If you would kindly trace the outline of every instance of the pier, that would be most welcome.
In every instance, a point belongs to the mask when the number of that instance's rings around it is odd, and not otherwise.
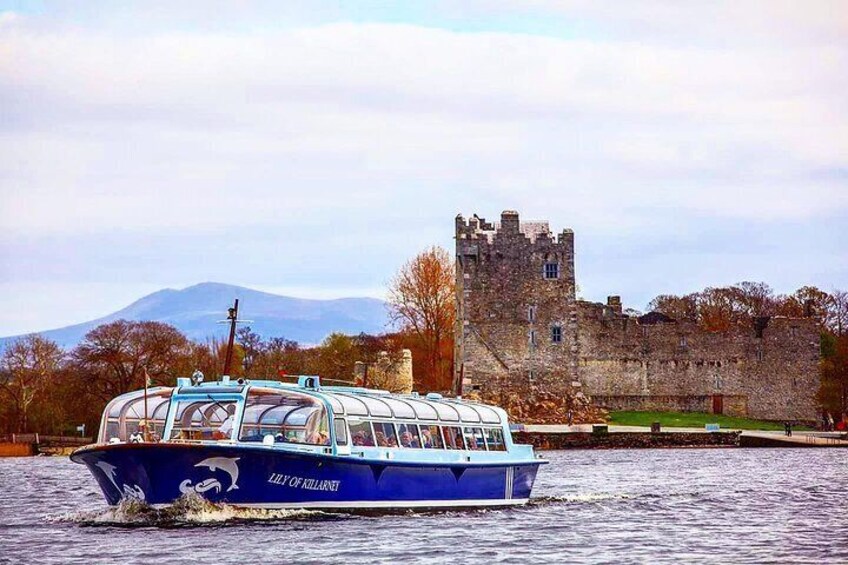
[[[88,437],[43,435],[35,433],[33,434],[12,434],[8,436],[0,436],[0,457],[15,457],[41,455],[69,455],[75,448],[92,443],[92,438]]]

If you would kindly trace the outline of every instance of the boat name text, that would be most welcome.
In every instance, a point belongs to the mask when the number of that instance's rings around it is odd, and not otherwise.
[[[340,480],[322,480],[277,473],[271,473],[267,482],[273,484],[306,490],[338,492],[341,482]]]

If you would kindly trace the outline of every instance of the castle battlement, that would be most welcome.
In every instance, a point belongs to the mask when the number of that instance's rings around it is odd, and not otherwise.
[[[461,214],[456,216],[456,228],[455,235],[458,240],[463,239],[482,241],[492,244],[498,235],[503,239],[522,235],[531,243],[541,242],[573,245],[573,230],[564,228],[555,238],[550,228],[548,221],[520,221],[518,212],[508,210],[502,212],[500,222],[489,222],[475,214],[466,221]]]

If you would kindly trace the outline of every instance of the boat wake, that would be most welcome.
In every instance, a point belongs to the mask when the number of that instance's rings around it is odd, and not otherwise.
[[[225,504],[215,504],[194,493],[188,493],[170,505],[155,507],[140,501],[128,499],[115,506],[95,511],[82,511],[51,518],[49,521],[68,522],[84,526],[157,527],[184,527],[218,525],[252,521],[298,520],[323,519],[342,519],[343,516],[321,511],[301,509],[265,509],[236,507]]]
[[[558,504],[571,503],[575,504],[584,503],[598,503],[619,500],[627,500],[636,498],[636,496],[623,493],[577,493],[577,494],[557,496],[550,496],[534,497],[528,502],[528,506],[538,506],[552,504]]]

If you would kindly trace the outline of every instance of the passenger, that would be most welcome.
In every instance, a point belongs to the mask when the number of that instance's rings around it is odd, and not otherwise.
[[[400,440],[401,446],[409,448],[412,447],[413,440],[412,436],[409,431],[404,431],[400,436]]]
[[[463,438],[462,434],[458,429],[455,434],[454,441],[454,443],[456,447],[456,449],[463,449]]]
[[[383,447],[388,447],[389,445],[387,440],[383,432],[378,431],[376,434],[377,445]]]
[[[314,445],[329,445],[329,437],[327,433],[323,431],[315,431],[309,435],[306,443]]]
[[[388,439],[387,443],[387,447],[395,448],[398,447],[396,437],[392,436]]]
[[[429,429],[425,428],[422,431],[422,438],[423,444],[425,448],[432,448],[433,446],[432,436],[431,435]]]
[[[421,448],[421,443],[418,437],[416,436],[412,436],[412,439],[409,447],[414,448]]]
[[[365,440],[364,433],[362,432],[358,432],[353,435],[352,440],[354,446],[364,446],[365,444]]]
[[[226,408],[227,415],[217,430],[212,433],[213,439],[219,440],[224,439],[230,439],[233,427],[233,423],[235,408],[235,404],[229,404]]]

